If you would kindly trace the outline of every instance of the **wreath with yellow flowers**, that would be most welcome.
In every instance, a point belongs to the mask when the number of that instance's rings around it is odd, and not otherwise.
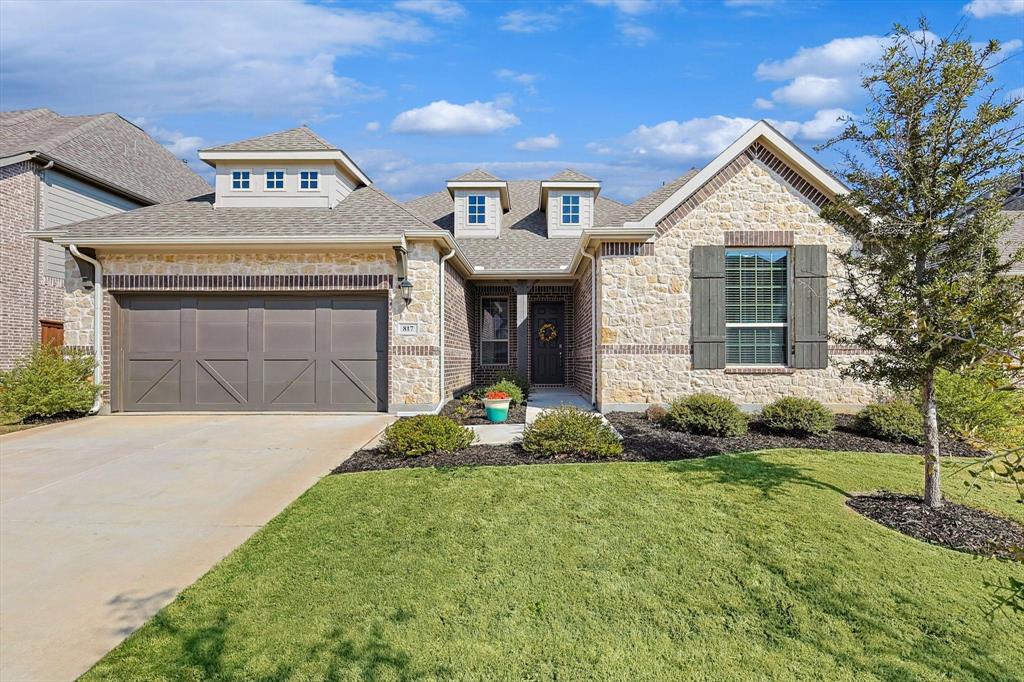
[[[553,341],[557,336],[557,329],[553,323],[546,323],[541,325],[538,331],[538,337],[540,341],[547,343]]]

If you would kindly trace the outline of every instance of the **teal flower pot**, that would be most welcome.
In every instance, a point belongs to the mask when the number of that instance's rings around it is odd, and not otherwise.
[[[493,423],[502,423],[507,420],[510,406],[510,399],[506,399],[494,400],[484,399],[485,413],[488,420]]]

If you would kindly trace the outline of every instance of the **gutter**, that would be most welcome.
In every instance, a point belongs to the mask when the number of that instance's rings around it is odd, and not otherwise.
[[[455,255],[456,252],[453,248],[449,253],[441,258],[439,262],[439,272],[440,309],[439,340],[439,392],[440,406],[444,404],[446,395],[444,386],[445,382],[445,309],[446,283],[446,262]]]
[[[93,316],[94,320],[93,341],[94,368],[93,373],[94,386],[102,386],[103,380],[103,298],[102,279],[103,275],[101,263],[96,259],[81,253],[76,244],[69,244],[69,250],[75,257],[93,265],[94,269],[93,283],[94,305]],[[93,405],[88,414],[93,415],[98,413],[102,405],[102,389],[97,394]]]

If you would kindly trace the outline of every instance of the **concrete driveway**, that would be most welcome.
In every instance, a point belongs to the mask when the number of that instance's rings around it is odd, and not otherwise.
[[[339,462],[377,435],[392,420],[385,415],[265,415],[106,416],[20,432],[0,438],[0,680],[60,680],[75,678],[279,512]]]

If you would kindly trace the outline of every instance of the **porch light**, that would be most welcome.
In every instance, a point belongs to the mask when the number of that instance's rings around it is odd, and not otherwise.
[[[403,278],[399,286],[401,290],[402,298],[406,304],[411,303],[413,286],[412,282],[407,278]]]

